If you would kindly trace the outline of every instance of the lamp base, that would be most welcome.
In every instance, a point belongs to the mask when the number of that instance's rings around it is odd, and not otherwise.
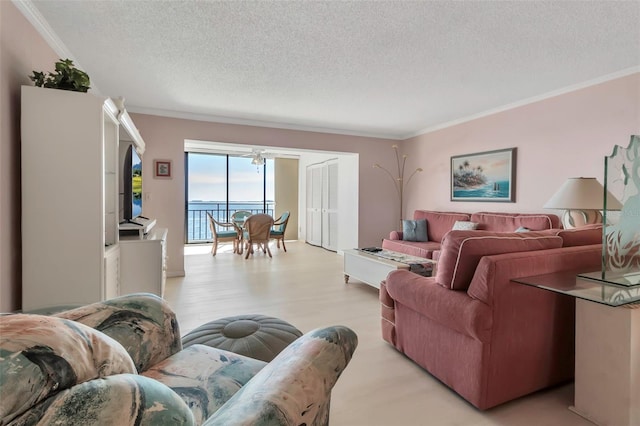
[[[582,210],[574,209],[572,210],[566,210],[562,217],[562,224],[565,229],[573,229],[592,224],[602,223],[602,214],[597,210]]]

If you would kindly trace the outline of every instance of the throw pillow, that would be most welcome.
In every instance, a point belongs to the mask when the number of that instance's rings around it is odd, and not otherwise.
[[[403,240],[405,241],[424,242],[428,241],[427,236],[427,224],[426,220],[403,220]]]
[[[478,226],[478,223],[469,221],[456,221],[453,226],[452,230],[476,230]]]

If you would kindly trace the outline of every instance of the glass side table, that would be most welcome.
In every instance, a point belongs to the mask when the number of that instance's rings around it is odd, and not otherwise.
[[[584,278],[585,274],[570,271],[513,279],[514,282],[576,297],[575,368],[575,383],[574,404],[571,410],[598,425],[635,426],[640,425],[640,286],[618,286],[606,284],[601,281]]]

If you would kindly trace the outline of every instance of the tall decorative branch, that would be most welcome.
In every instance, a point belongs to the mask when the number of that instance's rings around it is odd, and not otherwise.
[[[399,196],[399,204],[400,222],[403,218],[403,207],[404,189],[416,174],[423,171],[423,169],[417,167],[405,182],[404,177],[407,155],[402,155],[402,162],[399,154],[397,145],[391,145],[395,152],[397,167],[397,178],[394,177],[391,172],[377,163],[373,165],[374,168],[378,168],[382,170],[390,177]]]

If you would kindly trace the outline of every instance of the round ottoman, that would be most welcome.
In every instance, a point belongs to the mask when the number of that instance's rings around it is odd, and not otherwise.
[[[209,322],[198,327],[182,337],[183,348],[195,344],[202,344],[268,362],[274,358],[287,346],[302,335],[301,331],[285,321],[274,317],[256,314],[249,314],[223,318]]]

